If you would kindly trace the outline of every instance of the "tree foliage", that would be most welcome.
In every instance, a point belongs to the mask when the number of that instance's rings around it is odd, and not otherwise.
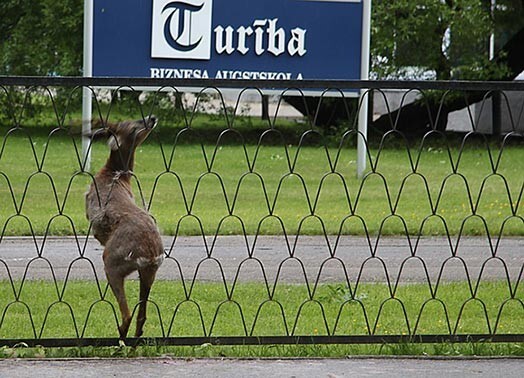
[[[1,0],[0,7],[0,74],[7,75],[81,75],[82,60],[83,18],[83,0]]]
[[[523,0],[497,0],[497,6],[494,15],[491,11],[491,0],[373,0],[372,49],[372,70],[378,78],[389,78],[420,77],[426,74],[439,80],[460,79],[470,79],[484,80],[504,78],[508,76],[507,68],[502,61],[489,59],[489,38],[494,31],[500,48],[524,23]]]

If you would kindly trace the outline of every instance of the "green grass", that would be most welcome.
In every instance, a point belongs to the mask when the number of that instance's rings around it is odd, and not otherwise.
[[[275,145],[238,144],[238,138],[232,133],[227,133],[218,146],[210,144],[194,144],[194,139],[184,132],[175,145],[172,133],[155,135],[137,151],[134,186],[137,203],[148,205],[164,234],[244,234],[297,234],[366,234],[402,235],[406,233],[428,235],[462,234],[469,235],[524,235],[523,209],[522,202],[524,148],[508,145],[502,150],[499,167],[494,175],[487,150],[474,144],[461,153],[457,145],[450,148],[451,160],[445,148],[425,146],[420,153],[418,147],[409,149],[414,162],[421,157],[415,174],[410,164],[407,149],[397,147],[369,151],[376,171],[362,180],[356,179],[356,150],[350,146],[324,148],[312,145],[297,148],[297,144]],[[84,213],[84,194],[91,180],[88,174],[78,174],[80,167],[73,141],[80,147],[78,138],[68,137],[65,132],[58,132],[50,138],[37,133],[30,139],[20,130],[3,139],[4,145],[0,159],[0,223],[3,235],[53,234],[57,235],[86,234],[89,226]],[[101,142],[93,145],[92,173],[97,171],[104,163],[108,153],[106,145]],[[498,160],[500,150],[492,146],[492,161]],[[458,163],[458,170],[453,174],[452,165]]]
[[[278,284],[271,302],[267,289],[262,284],[244,283],[228,288],[229,296],[222,284],[197,282],[187,297],[181,282],[159,281],[153,286],[144,337],[181,336],[213,336],[324,335],[331,334],[340,335],[437,334],[495,333],[500,334],[524,333],[524,292],[520,288],[513,299],[506,282],[482,282],[473,300],[468,284],[462,283],[446,283],[437,288],[436,299],[431,300],[428,285],[416,284],[401,286],[393,296],[384,284],[361,284],[353,295],[343,285],[329,284],[318,285],[311,298],[304,286]],[[105,283],[101,283],[100,291],[95,282],[69,281],[64,288],[60,281],[56,287],[52,282],[26,281],[22,287],[18,281],[13,287],[6,281],[1,281],[0,308],[2,315],[0,338],[24,338],[117,337],[116,305],[111,294],[105,291]],[[398,344],[392,345],[346,346],[296,346],[216,347],[203,345],[199,347],[142,347],[139,352],[114,348],[60,349],[63,356],[72,353],[103,356],[140,353],[144,355],[172,354],[176,355],[197,356],[329,356],[334,357],[346,354],[422,354],[433,350],[432,354],[523,354],[522,344],[492,345],[465,344],[461,345],[429,345]],[[138,301],[138,282],[129,280],[127,287],[130,305],[135,306]],[[9,356],[24,354],[23,349],[4,348],[0,355]],[[52,356],[59,352],[38,348],[30,352]]]
[[[42,347],[34,348],[28,348],[21,345],[14,348],[6,347],[0,347],[0,358],[87,358],[91,357],[104,358],[162,357],[181,358],[345,358],[349,356],[433,356],[456,357],[470,356],[501,357],[524,357],[524,343],[507,343],[495,344],[487,343],[441,344],[393,344],[371,345],[277,345],[255,346],[215,346],[207,344],[191,347],[142,346],[137,348],[127,347],[103,347],[47,348]]]
[[[436,297],[432,300],[427,284],[413,284],[401,286],[393,296],[384,284],[361,284],[353,295],[342,285],[320,284],[311,298],[303,285],[278,284],[271,298],[265,286],[257,283],[238,283],[229,297],[223,284],[196,282],[188,296],[184,295],[184,286],[179,282],[161,280],[155,283],[151,294],[147,325],[144,336],[151,337],[176,336],[224,336],[313,335],[417,334],[482,333],[524,333],[524,307],[522,303],[524,293],[520,289],[512,299],[506,282],[484,282],[473,299],[467,283],[447,283],[439,286]],[[0,338],[28,338],[37,337],[117,337],[115,310],[118,311],[111,293],[105,295],[105,283],[99,291],[95,282],[81,281],[69,281],[64,289],[46,281],[25,281],[17,301],[9,284],[4,280],[0,303],[4,317],[0,329]],[[131,308],[138,303],[138,283],[132,279],[126,284]]]

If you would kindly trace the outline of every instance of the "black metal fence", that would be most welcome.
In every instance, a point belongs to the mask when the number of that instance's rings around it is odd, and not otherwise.
[[[82,151],[81,88],[90,87],[93,97],[93,127],[103,128],[109,122],[157,114],[160,124],[137,153],[133,182],[136,201],[152,213],[164,234],[166,260],[159,271],[151,296],[144,340],[129,341],[173,345],[223,344],[228,345],[429,342],[456,341],[524,342],[524,220],[523,216],[524,172],[523,125],[524,83],[490,82],[260,82],[201,80],[108,79],[0,77],[0,127],[2,131],[0,158],[0,345],[117,345],[118,311],[104,277],[100,248],[85,217],[83,194],[108,155],[104,143],[90,143],[91,164],[89,169]],[[344,96],[365,87],[371,104],[368,137],[358,132],[357,117],[362,101]],[[367,170],[357,179],[357,140],[365,142]],[[269,103],[269,119],[259,120],[254,109],[262,102]],[[139,305],[133,275],[127,286],[132,307]],[[327,91],[314,100],[300,94],[315,88]],[[183,94],[186,86],[206,88],[196,95]],[[286,99],[303,109],[305,117],[286,104]],[[272,89],[269,102],[257,88]],[[232,96],[227,89],[246,88]],[[143,93],[144,87],[162,90]]]

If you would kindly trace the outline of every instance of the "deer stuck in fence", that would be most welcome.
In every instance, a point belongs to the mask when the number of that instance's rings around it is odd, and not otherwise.
[[[115,124],[107,124],[105,128],[97,131],[94,135],[107,135],[110,154],[106,163],[95,176],[86,195],[86,216],[90,222],[93,235],[104,247],[103,255],[104,269],[109,284],[118,303],[121,314],[121,324],[118,328],[121,341],[126,338],[132,318],[127,302],[123,280],[134,271],[138,271],[140,284],[139,305],[135,336],[140,338],[146,318],[146,311],[148,298],[156,273],[164,258],[163,242],[155,222],[149,213],[135,204],[131,183],[136,148],[144,141],[156,125],[158,120],[153,116],[137,121],[126,121]]]

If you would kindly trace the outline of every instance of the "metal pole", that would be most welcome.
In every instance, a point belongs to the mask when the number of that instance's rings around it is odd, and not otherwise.
[[[491,15],[493,23],[493,28],[492,32],[490,36],[489,53],[489,60],[493,60],[495,56],[495,31],[494,24],[495,16],[496,4],[496,0],[491,0]]]
[[[83,77],[92,77],[93,38],[93,0],[84,0],[84,28],[83,51]],[[85,163],[84,170],[90,170],[90,162],[91,158],[90,153],[90,146],[91,140],[89,136],[91,132],[92,106],[92,91],[87,87],[83,87],[82,94],[82,156]]]
[[[502,127],[502,100],[501,91],[494,91],[491,97],[492,105],[492,135],[497,136],[501,135]],[[495,58],[495,28],[494,24],[495,20],[496,0],[491,0],[491,15],[493,23],[493,30],[490,36],[489,53],[489,59],[492,60]]]
[[[358,126],[359,134],[357,138],[357,177],[362,178],[366,169],[367,146],[368,112],[368,95],[365,89],[361,87],[360,94],[360,102]],[[361,78],[361,80],[369,80],[370,49],[370,37],[371,15],[371,0],[363,0],[363,7],[362,34]]]

